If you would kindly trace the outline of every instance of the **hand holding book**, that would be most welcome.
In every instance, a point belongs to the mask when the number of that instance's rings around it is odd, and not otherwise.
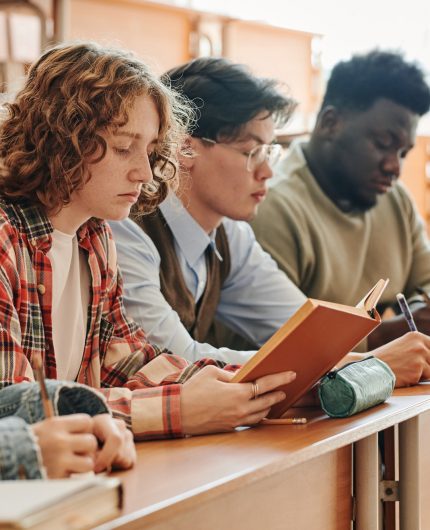
[[[380,323],[380,317],[376,310],[376,305],[387,284],[387,280],[380,280],[355,308],[348,306],[309,299],[305,303],[262,347],[239,371],[231,382],[251,382],[263,376],[285,370],[292,370],[297,374],[297,378],[287,386],[280,388],[286,393],[286,399],[272,407],[269,414],[269,418],[276,418],[281,416],[311,388],[314,384],[350,351]]]

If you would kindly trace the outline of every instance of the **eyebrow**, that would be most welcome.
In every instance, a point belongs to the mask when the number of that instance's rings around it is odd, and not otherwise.
[[[137,133],[133,133],[128,131],[116,131],[112,134],[115,136],[124,136],[132,138],[139,139],[141,138],[141,135]]]
[[[113,136],[121,136],[139,140],[140,139],[142,138],[142,135],[138,133],[134,133],[130,131],[115,131],[114,133],[113,131]],[[154,137],[150,143],[151,144],[157,144],[159,141],[159,137],[157,136],[155,137]]]

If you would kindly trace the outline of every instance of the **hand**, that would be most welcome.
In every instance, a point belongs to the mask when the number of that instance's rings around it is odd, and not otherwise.
[[[66,416],[58,416],[46,419],[31,426],[32,431],[36,437],[41,452],[43,464],[50,479],[67,477],[72,473],[82,473],[94,470],[97,439],[92,433],[93,427],[93,421],[90,416],[83,414],[74,414]]]
[[[396,387],[401,387],[415,385],[422,379],[430,379],[430,337],[418,332],[409,332],[401,337],[369,353],[382,360],[387,363],[396,375]]]
[[[93,433],[102,444],[101,450],[97,452],[95,464],[95,472],[100,472],[109,468],[126,469],[132,468],[136,461],[136,452],[133,440],[133,435],[126,427],[125,423],[121,420],[112,418],[109,414],[102,414],[93,417]]]
[[[369,349],[373,349],[383,345],[403,335],[409,331],[409,328],[405,318],[403,315],[398,315],[383,321],[368,337],[368,345]],[[430,305],[420,302],[409,305],[418,330],[425,334],[430,335]]]
[[[183,385],[181,396],[182,426],[185,434],[201,434],[232,431],[236,426],[256,424],[266,417],[273,405],[285,399],[285,392],[273,390],[293,381],[297,375],[293,372],[285,372],[270,375],[257,379],[259,397],[253,399],[252,383],[229,383],[234,374],[213,366],[206,366]]]

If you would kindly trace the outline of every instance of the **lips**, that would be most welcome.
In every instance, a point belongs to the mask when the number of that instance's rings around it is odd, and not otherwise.
[[[263,190],[261,190],[252,194],[252,197],[259,201],[263,201],[266,196],[267,192],[267,190],[265,189]]]
[[[385,193],[392,187],[394,179],[390,178],[380,178],[372,181],[371,182],[371,187],[378,193],[383,194]]]
[[[129,200],[131,202],[136,202],[138,199],[140,195],[140,192],[133,191],[133,192],[121,194],[119,196]]]

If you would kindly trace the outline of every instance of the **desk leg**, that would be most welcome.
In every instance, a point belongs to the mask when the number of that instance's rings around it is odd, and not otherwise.
[[[355,513],[355,530],[382,530],[381,517],[381,503],[379,497],[380,463],[378,441],[378,434],[376,433],[359,441],[354,444],[354,493],[356,510]]]
[[[400,525],[402,530],[420,530],[420,497],[419,484],[420,480],[419,429],[419,415],[399,425],[399,450],[400,484],[399,490],[400,500]]]

